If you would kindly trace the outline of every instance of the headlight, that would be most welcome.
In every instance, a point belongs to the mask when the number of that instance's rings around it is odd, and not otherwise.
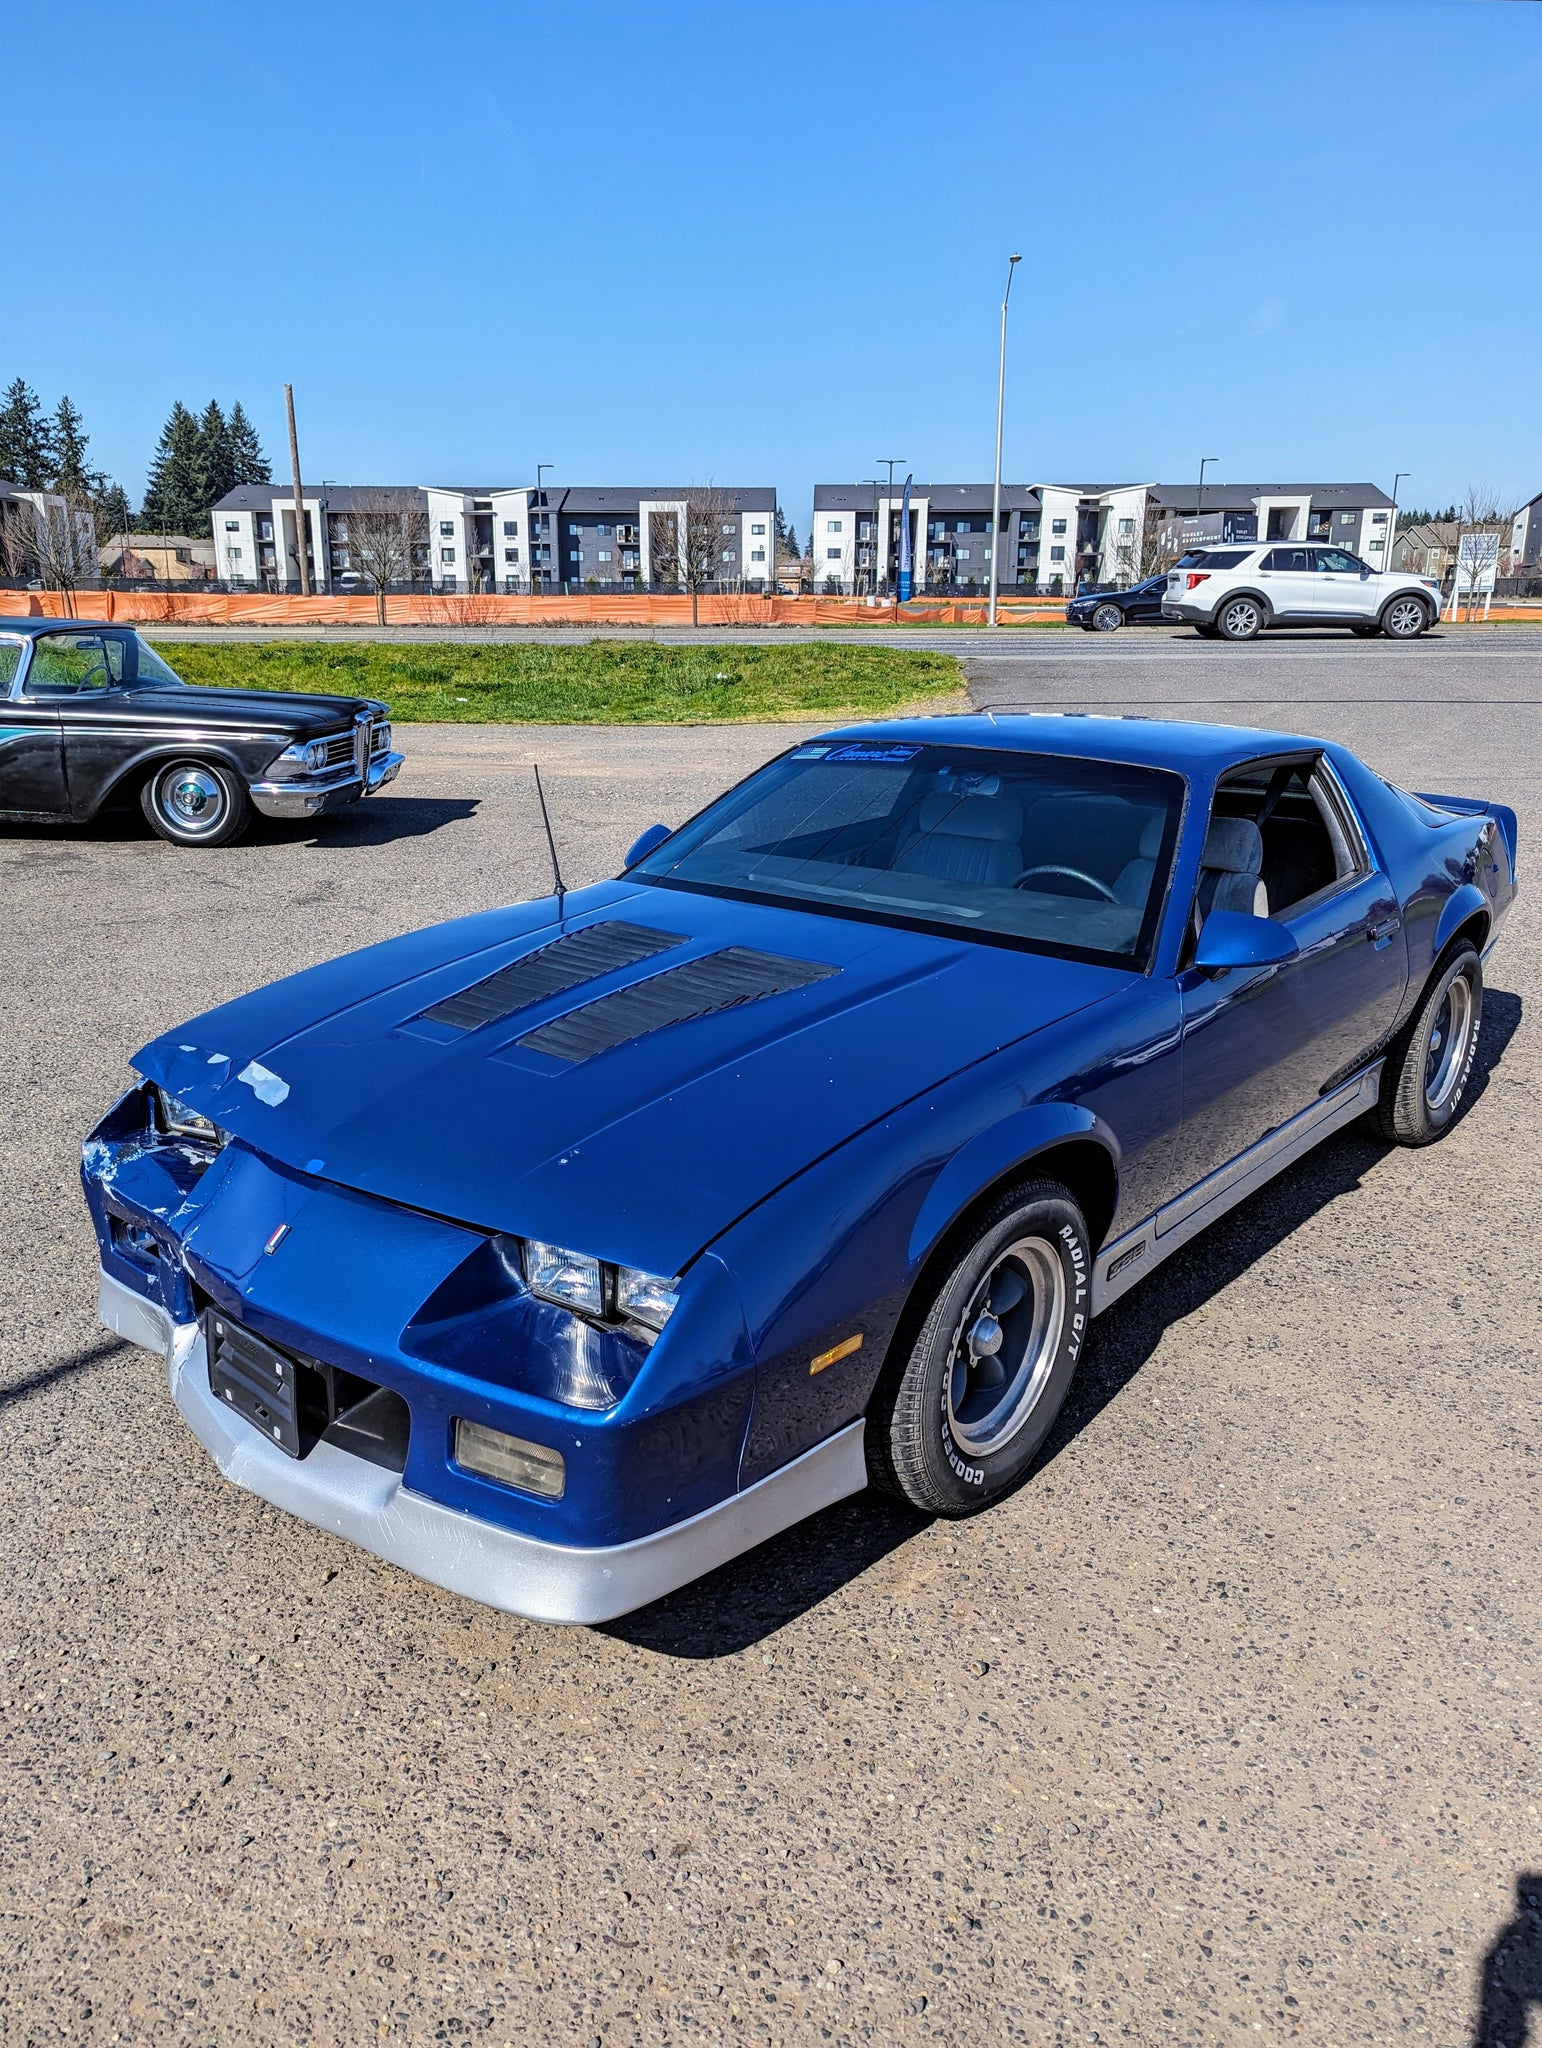
[[[373,725],[372,751],[376,753],[388,752],[392,744],[392,727],[388,721],[380,720]]]
[[[615,1265],[540,1240],[524,1241],[525,1279],[533,1294],[597,1319],[639,1323],[654,1331],[662,1330],[678,1302],[678,1282],[625,1266]]]
[[[154,1090],[156,1125],[163,1135],[184,1139],[219,1150],[228,1142],[228,1134],[211,1120],[157,1085]]]
[[[294,764],[312,772],[320,771],[327,764],[328,742],[324,738],[305,742],[297,742],[284,749],[278,757],[279,761]]]

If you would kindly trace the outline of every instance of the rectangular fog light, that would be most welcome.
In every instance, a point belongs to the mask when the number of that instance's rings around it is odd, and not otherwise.
[[[467,1470],[513,1488],[548,1499],[561,1499],[565,1488],[565,1462],[561,1454],[546,1447],[461,1418],[456,1418],[454,1441],[456,1462]]]

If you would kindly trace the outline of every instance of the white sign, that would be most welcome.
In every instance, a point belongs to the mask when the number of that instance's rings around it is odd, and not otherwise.
[[[1497,576],[1501,537],[1497,531],[1465,532],[1460,536],[1456,569],[1458,585],[1463,593],[1492,594]]]

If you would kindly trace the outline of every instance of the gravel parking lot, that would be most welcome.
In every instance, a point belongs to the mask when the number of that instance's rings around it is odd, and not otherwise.
[[[1176,1258],[1098,1324],[1088,1363],[1037,1476],[991,1515],[932,1525],[869,1498],[846,1503],[655,1608],[599,1631],[529,1626],[427,1587],[227,1486],[172,1411],[158,1361],[95,1326],[95,1261],[75,1173],[79,1142],[147,1037],[248,987],[353,946],[547,886],[528,763],[541,760],[570,882],[604,873],[652,818],[675,819],[796,735],[779,728],[406,728],[407,767],[389,795],[320,827],[272,826],[224,853],[180,852],[129,826],[0,834],[1,1185],[11,1250],[0,1266],[0,2038],[7,2042],[1034,2042],[1519,2045],[1527,1987],[1542,2039],[1542,1828],[1538,1779],[1539,1182],[1538,895],[1524,893],[1490,969],[1478,1088],[1457,1129],[1433,1152],[1391,1152],[1357,1129],[1328,1144]],[[1158,633],[969,646],[979,700],[1276,725],[1343,738],[1399,782],[1503,798],[1520,810],[1523,884],[1542,841],[1542,633],[1519,627],[1398,647],[1321,637],[1234,650]]]

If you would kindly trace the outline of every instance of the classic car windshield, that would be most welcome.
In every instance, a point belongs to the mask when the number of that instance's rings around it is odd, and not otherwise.
[[[1176,832],[1184,784],[1172,773],[1093,760],[1016,752],[866,740],[801,745],[727,795],[629,872],[640,879],[958,933],[1079,958],[1142,965],[1149,951]]]

